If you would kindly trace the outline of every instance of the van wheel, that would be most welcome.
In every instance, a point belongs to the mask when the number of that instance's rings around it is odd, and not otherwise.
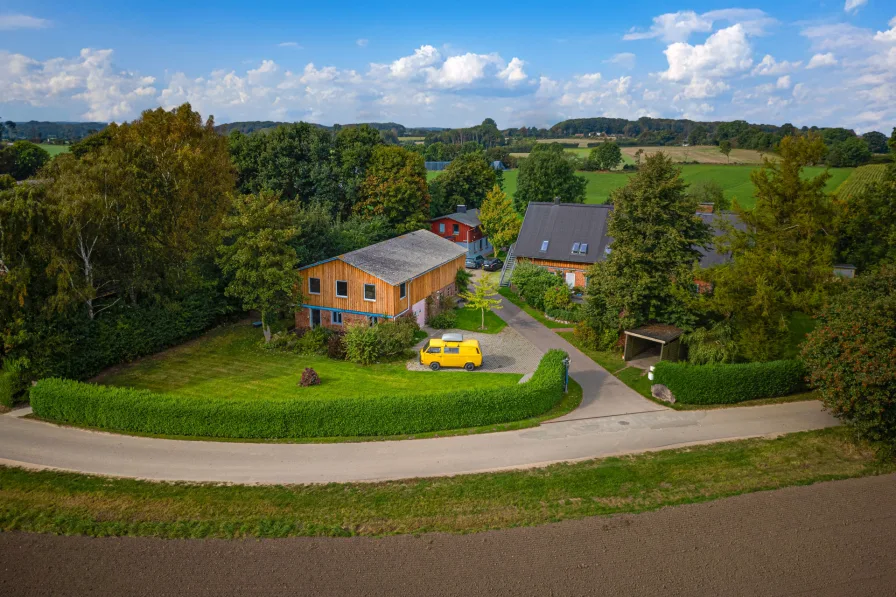
[[[434,362],[430,364],[430,366],[431,370],[436,371],[437,371],[440,369],[440,365],[438,362]]]
[[[466,371],[474,371],[475,367],[476,366],[472,363],[466,363],[464,367]]]

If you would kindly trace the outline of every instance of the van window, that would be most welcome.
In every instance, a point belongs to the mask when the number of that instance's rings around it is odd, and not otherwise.
[[[440,347],[430,347],[427,349],[427,353],[434,354],[439,354],[440,352]]]
[[[458,354],[461,352],[460,351],[459,347],[452,347],[448,346],[450,347],[445,347],[444,354]]]

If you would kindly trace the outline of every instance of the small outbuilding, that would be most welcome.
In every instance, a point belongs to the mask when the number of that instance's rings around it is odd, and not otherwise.
[[[678,361],[680,349],[680,340],[683,330],[674,326],[666,324],[653,323],[634,329],[624,331],[625,337],[624,360],[628,362],[638,358],[653,357],[657,360]]]

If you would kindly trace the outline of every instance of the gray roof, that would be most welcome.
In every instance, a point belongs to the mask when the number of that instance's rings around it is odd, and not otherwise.
[[[467,252],[462,247],[427,230],[419,230],[347,253],[338,258],[343,261],[392,285],[397,285],[456,259]]]
[[[613,209],[611,205],[540,202],[530,202],[513,253],[518,257],[523,257],[591,264],[603,259],[605,249],[609,240],[606,230],[609,212]],[[588,243],[587,254],[572,254],[573,243]],[[548,241],[547,251],[541,251],[543,241]]]
[[[469,209],[465,212],[457,212],[431,219],[435,221],[442,219],[452,219],[472,227],[476,227],[480,226],[479,211],[478,209]]]
[[[625,330],[624,333],[654,340],[664,343],[670,342],[683,335],[683,330],[673,325],[657,323],[651,323],[632,330]]]
[[[608,217],[613,209],[612,205],[530,202],[513,253],[518,257],[591,264],[604,260],[607,254],[606,249],[613,241],[607,234]],[[718,237],[723,233],[719,225],[720,217],[732,222],[737,229],[744,230],[745,226],[733,213],[725,212],[712,214],[698,212],[697,215],[713,228],[714,236]],[[728,262],[730,255],[720,254],[710,247],[708,251],[701,250],[700,266],[706,268]],[[571,253],[575,242],[589,244],[586,255]],[[548,240],[548,251],[541,252],[542,242]]]

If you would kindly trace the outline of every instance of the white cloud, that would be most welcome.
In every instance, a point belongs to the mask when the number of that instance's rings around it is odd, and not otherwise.
[[[867,2],[867,0],[845,0],[844,10],[849,13],[853,13],[857,11],[860,7],[864,6]]]
[[[823,54],[817,54],[813,55],[806,67],[808,69],[812,69],[824,67],[833,66],[838,63],[833,53],[827,53]]]
[[[706,33],[713,30],[714,23],[722,21],[741,25],[745,33],[752,35],[763,35],[768,28],[778,22],[762,10],[752,9],[731,8],[711,11],[702,14],[698,14],[691,10],[663,14],[653,18],[653,22],[649,30],[643,31],[633,29],[623,36],[623,40],[634,40],[658,38],[666,42],[686,42],[692,33]]]
[[[805,27],[800,34],[809,39],[814,50],[828,50],[848,48],[864,48],[873,40],[873,35],[869,30],[863,29],[847,23],[835,23]]]
[[[289,41],[285,42],[278,43],[278,47],[285,48],[292,48],[301,49],[302,47],[297,42],[293,41]]]
[[[874,36],[874,41],[889,44],[896,44],[896,16],[889,21],[890,30],[884,31],[878,31]]]
[[[765,75],[770,76],[779,75],[794,71],[802,64],[802,61],[791,62],[786,60],[778,62],[773,56],[766,54],[760,63],[753,69],[751,74],[756,75]]]
[[[424,45],[414,51],[413,55],[403,57],[398,59],[391,63],[390,69],[392,76],[403,79],[407,79],[419,75],[422,70],[438,62],[441,58],[439,51],[434,47],[430,45]]]
[[[0,14],[0,30],[31,29],[38,29],[50,27],[53,23],[49,20],[21,14]]]
[[[369,40],[365,38],[361,38],[356,40],[356,45],[362,48],[364,48],[368,46]]]
[[[776,82],[776,89],[789,89],[791,86],[791,78],[789,75],[785,75],[778,78]]]
[[[440,67],[429,69],[428,79],[431,84],[439,87],[448,88],[467,86],[483,78],[487,66],[500,63],[500,57],[496,54],[480,54],[469,53],[447,58]]]
[[[506,67],[497,74],[497,77],[505,82],[508,86],[514,86],[525,81],[527,76],[523,69],[525,62],[516,57],[514,57]]]
[[[621,53],[618,53],[603,62],[616,64],[628,69],[634,68],[636,61],[636,54],[628,52]]]
[[[573,77],[574,84],[578,87],[583,88],[591,88],[600,83],[602,78],[600,73],[592,73],[588,74],[578,75]]]
[[[660,74],[662,79],[686,84],[681,93],[681,97],[692,99],[712,97],[730,88],[720,79],[734,75],[750,69],[752,65],[752,52],[742,25],[735,25],[712,34],[703,45],[692,45],[681,42],[672,44],[664,51],[670,68]]]

